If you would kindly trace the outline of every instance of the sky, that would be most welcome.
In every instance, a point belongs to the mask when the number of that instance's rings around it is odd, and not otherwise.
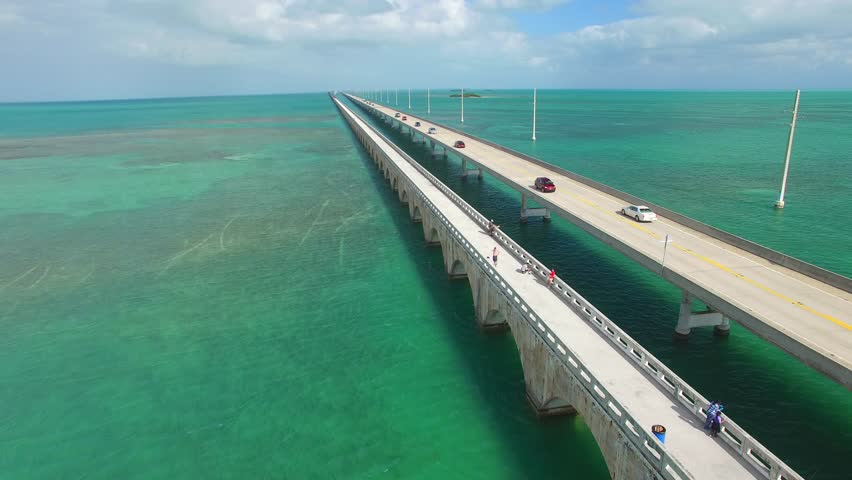
[[[759,89],[852,89],[852,0],[251,0],[0,0],[0,102],[70,100],[358,90],[386,88],[490,88]]]

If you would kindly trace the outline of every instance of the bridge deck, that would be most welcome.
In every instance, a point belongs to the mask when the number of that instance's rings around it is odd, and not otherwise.
[[[519,273],[521,264],[512,254],[497,243],[436,187],[389,146],[385,151],[404,174],[416,184],[468,240],[485,256],[489,256],[496,245],[499,253],[496,269],[511,286],[566,345],[570,347],[592,375],[599,379],[647,432],[655,423],[667,426],[666,450],[673,456],[696,478],[752,479],[764,477],[739,457],[734,456],[721,440],[710,437],[699,422],[686,408],[675,402],[648,377],[586,322],[572,310],[540,280],[532,276]],[[374,138],[383,143],[370,129],[363,128]],[[358,124],[365,124],[356,116]]]
[[[733,318],[745,322],[747,327],[847,387],[852,389],[852,296],[848,293],[768,261],[736,247],[663,217],[652,223],[640,223],[619,214],[627,202],[553,171],[431,122],[399,110],[408,117],[407,125],[470,160],[530,198],[550,206],[556,214],[574,216],[586,230],[603,232],[613,240],[611,245],[635,259],[639,256],[646,256],[645,266],[660,271],[665,236],[669,234],[674,239],[667,250],[665,266],[712,296],[722,299]],[[532,188],[534,178],[547,175],[557,186],[557,192],[542,194]],[[391,118],[397,110],[375,104],[374,108]],[[456,140],[463,140],[467,146],[463,150],[451,148]],[[426,135],[428,127],[438,128],[438,134]],[[419,119],[421,127],[412,127]]]

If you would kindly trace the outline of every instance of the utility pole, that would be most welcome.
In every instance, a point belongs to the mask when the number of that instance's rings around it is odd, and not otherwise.
[[[533,118],[532,141],[536,141],[536,97],[537,99],[536,92],[536,88],[534,88],[533,117]]]
[[[411,107],[411,90],[412,89],[408,88],[408,108],[410,111]]]
[[[779,198],[775,203],[775,208],[782,209],[785,207],[784,197],[785,195],[790,161],[793,142],[800,96],[800,90],[797,88],[794,107],[788,140],[782,184]]]
[[[396,88],[395,91],[395,105],[399,106],[398,105],[398,88]]]
[[[461,123],[464,123],[464,89],[462,86],[461,91]]]
[[[431,105],[430,94],[430,90],[431,89],[427,88],[427,114],[430,114],[431,112]]]

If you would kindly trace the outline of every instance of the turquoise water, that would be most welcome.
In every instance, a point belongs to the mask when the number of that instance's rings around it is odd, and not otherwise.
[[[19,123],[22,106],[3,107],[0,118],[19,132],[0,141],[0,326],[4,332],[0,358],[0,444],[0,470],[5,478],[444,478],[542,478],[570,471],[587,478],[606,478],[606,468],[591,436],[580,418],[538,422],[527,407],[519,360],[510,336],[481,336],[474,323],[469,291],[445,280],[439,249],[424,250],[419,229],[404,219],[405,211],[382,184],[324,94],[286,97],[49,105],[38,105]],[[32,137],[43,115],[47,132]],[[126,129],[107,129],[112,120]]]
[[[0,444],[0,470],[9,478],[445,478],[609,478],[601,454],[581,418],[537,420],[526,405],[522,373],[511,335],[484,335],[476,329],[468,283],[447,281],[438,249],[425,249],[421,231],[373,169],[325,94],[48,104],[0,105],[0,327],[5,333],[0,351]],[[809,140],[805,122],[849,132],[848,109],[808,118],[805,92],[787,210],[779,214],[771,210],[783,155],[789,99],[783,94],[658,93],[664,113],[685,110],[694,120],[662,113],[640,93],[550,92],[571,102],[541,104],[537,145],[525,141],[523,117],[528,101],[517,92],[488,92],[493,97],[467,102],[465,128],[661,203],[678,202],[678,210],[727,229],[706,216],[708,190],[737,198],[714,198],[739,233],[761,242],[763,231],[782,250],[842,272],[849,268],[848,247],[838,236],[850,226],[811,200],[804,187],[815,181],[839,187],[822,204],[849,200],[848,138]],[[724,399],[735,419],[802,473],[812,478],[844,478],[846,447],[852,443],[849,393],[736,326],[726,341],[700,331],[685,345],[670,341],[679,293],[565,222],[516,224],[517,198],[493,180],[461,184],[456,161],[432,160],[425,149],[399,140],[409,151],[558,271],[604,311],[705,394]],[[721,126],[746,137],[780,129],[781,146],[772,138],[756,140],[781,151],[758,162],[715,133]],[[742,160],[707,162],[718,169],[695,173],[708,143],[737,151]],[[838,162],[830,178],[805,161],[808,140]],[[432,97],[435,119],[452,119],[457,104],[448,98]],[[617,293],[628,287],[649,298],[651,307],[636,308]],[[704,187],[704,196],[667,187],[684,177]],[[731,108],[760,112],[771,124],[736,117]],[[685,122],[702,135],[667,133]],[[485,115],[503,119],[495,130],[486,127]],[[636,172],[654,172],[653,182],[637,178]],[[621,130],[620,117],[638,124]],[[599,125],[612,125],[609,135],[599,134]]]

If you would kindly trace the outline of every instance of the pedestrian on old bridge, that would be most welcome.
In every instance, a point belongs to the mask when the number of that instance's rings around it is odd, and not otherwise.
[[[495,232],[498,225],[495,224],[493,219],[491,219],[490,221],[489,219],[488,227],[487,227],[489,235],[493,236]]]
[[[550,287],[554,281],[555,279],[556,274],[555,269],[552,269],[549,275],[549,278],[547,286]]]
[[[717,437],[721,430],[721,426],[724,421],[721,412],[717,410],[713,419],[710,429],[713,437]]]
[[[715,413],[718,409],[718,402],[712,400],[706,410],[706,419],[704,427],[705,430],[709,430],[711,426],[712,422],[715,417]]]
[[[498,258],[498,251],[496,245],[493,249],[492,254],[492,258],[494,266],[496,267]]]
[[[724,409],[723,405],[716,401],[711,401],[707,409],[707,414],[704,429],[709,429],[712,427],[712,423],[715,418],[716,413],[720,412]]]

